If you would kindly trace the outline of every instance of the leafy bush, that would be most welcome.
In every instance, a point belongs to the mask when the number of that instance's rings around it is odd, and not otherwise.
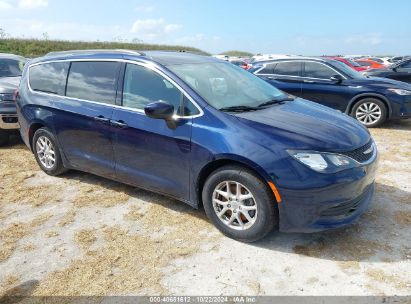
[[[172,45],[162,45],[139,43],[108,42],[102,42],[98,41],[94,42],[74,41],[54,40],[23,39],[8,38],[10,39],[0,39],[0,53],[11,53],[28,57],[34,57],[41,56],[53,51],[59,51],[83,49],[117,49],[140,50],[142,51],[147,50],[159,50],[182,51],[187,51],[205,55],[209,55],[209,54],[196,48],[184,46]]]
[[[221,53],[221,55],[225,55],[237,57],[251,57],[255,54],[253,54],[249,52],[244,51],[232,50],[233,51],[228,51]]]

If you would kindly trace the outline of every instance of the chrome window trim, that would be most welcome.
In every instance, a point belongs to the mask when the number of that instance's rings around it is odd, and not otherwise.
[[[163,72],[157,68],[153,62],[142,62],[125,59],[99,58],[98,59],[94,58],[87,59],[83,58],[84,59],[68,59],[50,60],[29,64],[27,72],[27,83],[30,93],[37,94],[49,96],[55,96],[66,99],[71,100],[76,100],[96,104],[102,105],[115,108],[122,109],[145,115],[144,110],[112,104],[110,104],[89,100],[76,98],[55,94],[38,91],[33,90],[30,85],[30,68],[34,66],[51,63],[68,62],[116,62],[133,64],[137,65],[142,66],[149,69],[158,74],[174,85],[186,98],[198,109],[199,113],[194,115],[184,116],[177,115],[173,115],[173,119],[184,119],[195,118],[200,117],[204,115],[204,111],[202,109],[186,91],[171,78]]]
[[[267,64],[271,64],[274,62],[270,62],[265,64],[253,74],[256,74],[254,75],[271,76],[269,75],[288,77],[294,78],[309,79],[313,79],[326,81],[330,81],[330,79],[319,78],[302,76],[287,75],[277,74],[261,74],[258,72],[265,68]],[[343,77],[343,79],[347,80],[346,76],[342,74],[334,68],[322,62],[313,60],[280,60],[282,61],[277,61],[277,63],[288,62],[299,62],[304,63],[309,62],[313,62],[321,64],[331,69],[342,77]]]

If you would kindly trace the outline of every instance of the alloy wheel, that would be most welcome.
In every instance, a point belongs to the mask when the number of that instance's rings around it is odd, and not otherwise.
[[[55,149],[53,144],[49,138],[45,136],[41,136],[37,139],[36,144],[36,152],[38,156],[38,158],[42,165],[47,169],[52,169],[54,166],[56,162],[55,157]]]
[[[371,102],[365,102],[358,107],[355,114],[356,115],[356,119],[365,125],[370,125],[375,123],[380,120],[382,115],[382,111],[379,105],[375,103]]]
[[[221,222],[233,229],[238,230],[245,230],[253,226],[257,218],[257,205],[253,194],[241,183],[234,181],[224,181],[218,184],[213,193],[212,198],[213,209]]]

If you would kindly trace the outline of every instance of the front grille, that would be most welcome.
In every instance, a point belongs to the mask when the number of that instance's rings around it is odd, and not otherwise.
[[[358,162],[362,163],[367,161],[371,159],[371,158],[374,154],[374,151],[375,147],[373,146],[373,142],[371,139],[367,144],[357,149],[351,151],[345,152],[341,152],[339,153],[347,156],[350,157]],[[366,151],[370,149],[372,147],[373,147],[369,153],[363,153]]]

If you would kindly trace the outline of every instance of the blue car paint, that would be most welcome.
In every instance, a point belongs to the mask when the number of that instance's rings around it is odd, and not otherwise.
[[[123,108],[106,106],[74,99],[31,92],[27,84],[27,66],[23,74],[17,106],[23,141],[30,147],[34,128],[41,125],[47,127],[56,135],[65,167],[89,172],[170,196],[185,202],[196,208],[201,204],[201,184],[203,173],[216,164],[231,162],[243,165],[255,171],[266,182],[274,182],[283,200],[278,205],[280,217],[280,230],[308,232],[340,227],[351,222],[363,212],[371,201],[377,160],[365,165],[331,174],[318,173],[298,162],[287,153],[286,149],[295,149],[334,152],[350,151],[365,145],[371,138],[367,129],[350,117],[329,108],[301,99],[281,103],[258,111],[232,114],[220,111],[210,106],[193,90],[166,67],[169,62],[192,60],[204,61],[213,59],[186,54],[160,53],[154,52],[143,56],[124,54],[90,54],[71,56],[67,59],[125,59],[154,65],[181,86],[196,102],[205,114],[199,117],[179,120],[176,130],[168,128],[165,121],[152,119],[141,113],[133,112]],[[364,196],[357,211],[345,218],[322,218],[319,213],[324,208],[355,199],[360,196]],[[110,119],[125,121],[130,127],[123,129],[90,118],[100,115]],[[46,57],[37,59],[33,63],[51,60]],[[61,60],[68,57],[57,57],[52,60]]]
[[[386,78],[372,77],[364,77],[360,79],[355,79],[351,78],[336,66],[331,63],[335,60],[311,58],[307,59],[301,58],[294,59],[274,60],[258,62],[254,63],[253,67],[249,72],[256,73],[264,64],[285,61],[314,61],[323,63],[337,70],[347,78],[340,83],[336,83],[330,80],[314,79],[305,78],[303,73],[298,77],[289,77],[277,75],[258,75],[263,79],[277,88],[294,95],[309,100],[314,101],[350,115],[355,102],[365,97],[374,97],[384,101],[387,107],[389,119],[399,119],[411,117],[411,95],[397,95],[387,89],[402,89],[411,91],[411,84]]]

